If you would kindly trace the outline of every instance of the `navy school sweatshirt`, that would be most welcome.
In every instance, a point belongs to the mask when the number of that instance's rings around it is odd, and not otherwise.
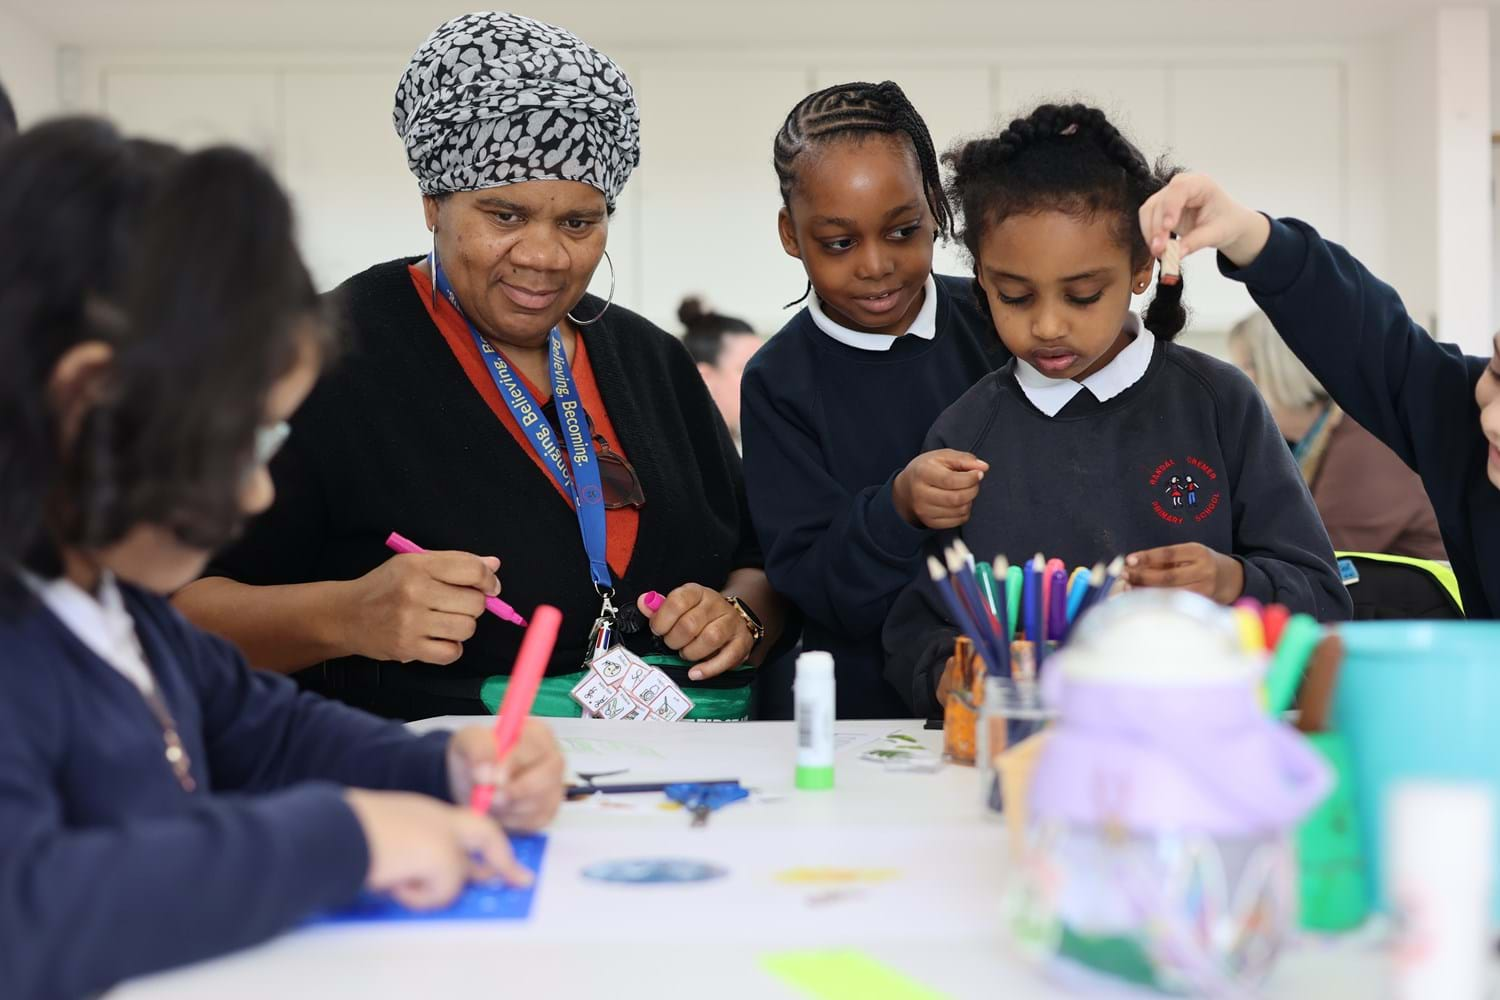
[[[975,383],[1009,358],[988,320],[977,310],[968,280],[935,275],[937,302],[935,338],[900,337],[884,352],[866,351],[838,342],[819,330],[805,307],[753,357],[742,380],[741,416],[745,477],[751,515],[763,549],[768,580],[803,614],[803,648],[832,652],[836,663],[837,711],[841,719],[909,716],[904,697],[886,681],[879,631],[897,595],[918,570],[929,531],[906,523],[892,506],[893,479],[918,455],[933,420]]]
[[[1243,282],[1285,341],[1347,414],[1387,445],[1420,476],[1434,508],[1448,557],[1456,574],[1468,618],[1500,618],[1500,492],[1486,476],[1488,444],[1481,430],[1474,391],[1487,359],[1466,356],[1454,345],[1437,343],[1409,315],[1396,291],[1373,275],[1341,246],[1323,240],[1313,228],[1296,219],[1272,220],[1270,239],[1256,260],[1241,270],[1220,256],[1220,270],[1228,277]]]
[[[368,866],[367,841],[339,786],[411,790],[447,799],[446,733],[417,738],[401,727],[297,689],[287,678],[248,670],[232,646],[189,625],[161,598],[120,584],[145,654],[191,760],[197,791],[186,793],[164,758],[163,731],[135,685],[91,651],[39,601],[27,594],[21,607],[0,617],[0,976],[6,998],[77,997],[98,993],[128,978],[225,953],[267,939],[315,911],[347,903],[361,888]]]
[[[980,560],[1001,554],[1018,563],[1040,552],[1062,559],[1070,570],[1130,552],[1195,541],[1239,559],[1244,569],[1245,595],[1326,620],[1347,619],[1353,611],[1324,526],[1290,452],[1254,385],[1235,368],[1188,348],[1158,342],[1145,375],[1125,391],[1102,403],[1082,390],[1053,418],[1034,407],[1015,379],[1014,362],[983,380],[939,418],[923,447],[970,450],[991,465],[961,536]],[[957,632],[925,571],[917,574],[894,608],[884,630],[888,678],[918,714],[936,713],[935,689]]]

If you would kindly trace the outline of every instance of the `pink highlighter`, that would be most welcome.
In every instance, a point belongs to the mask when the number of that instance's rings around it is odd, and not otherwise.
[[[665,601],[665,597],[657,591],[651,591],[643,595],[643,603],[648,612],[653,615],[662,605]]]
[[[518,740],[522,726],[530,712],[554,647],[562,619],[559,610],[547,604],[536,608],[533,622],[524,635],[495,723],[496,763],[503,761]],[[471,790],[470,809],[482,816],[489,812],[495,790],[493,785],[477,784]]]
[[[487,596],[485,602],[486,608],[501,619],[522,627],[527,627],[527,620],[519,615],[512,606],[497,596]],[[396,532],[392,532],[386,540],[387,547],[395,552],[405,554],[423,553],[425,550]]]

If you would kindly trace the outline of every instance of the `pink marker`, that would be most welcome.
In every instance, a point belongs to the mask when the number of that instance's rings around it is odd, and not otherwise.
[[[643,603],[646,609],[650,614],[654,614],[661,607],[665,600],[663,595],[655,591],[651,591],[643,595]]]
[[[534,622],[524,635],[497,717],[495,727],[496,763],[503,761],[518,740],[523,723],[529,714],[553,650],[562,619],[561,612],[548,605],[541,605],[535,610]],[[486,814],[492,804],[495,786],[480,784],[471,789],[470,809],[480,815]]]
[[[486,596],[485,605],[488,610],[503,620],[522,627],[527,627],[527,620],[517,613],[513,607],[497,596]],[[387,547],[396,552],[404,554],[422,553],[426,551],[419,546],[397,533],[393,531],[386,541]]]

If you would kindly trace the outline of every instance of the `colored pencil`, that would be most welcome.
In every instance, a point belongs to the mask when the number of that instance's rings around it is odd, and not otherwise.
[[[1008,592],[1009,568],[1008,558],[1002,555],[996,557],[991,566],[992,584],[995,588],[997,609],[1000,619],[997,639],[1002,654],[1003,666],[1002,675],[1008,677],[1012,675],[1012,666],[1010,660],[1010,637],[1013,631],[1013,613]]]
[[[999,670],[1000,656],[998,632],[999,626],[996,617],[987,610],[983,596],[965,557],[956,544],[946,551],[947,566],[957,599],[968,611],[975,626],[970,637],[976,642],[976,648],[983,656],[990,671]]]

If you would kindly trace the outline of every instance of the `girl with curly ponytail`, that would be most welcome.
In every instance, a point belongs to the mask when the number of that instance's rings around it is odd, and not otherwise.
[[[1125,554],[1126,580],[1135,586],[1187,589],[1226,605],[1246,596],[1331,620],[1351,613],[1326,531],[1267,407],[1247,378],[1227,364],[1171,342],[1185,325],[1181,282],[1160,282],[1143,316],[1131,311],[1131,298],[1150,289],[1155,261],[1138,222],[1142,205],[1167,184],[1176,170],[1149,162],[1100,110],[1088,106],[1044,104],[994,135],[963,143],[944,158],[953,171],[948,192],[958,211],[960,236],[972,257],[975,297],[1013,360],[972,388],[937,420],[923,447],[969,451],[989,468],[961,532],[971,551],[1018,560],[1040,551],[1082,567]],[[934,709],[936,683],[957,631],[927,582],[914,585],[898,600],[883,630],[889,677],[919,713]]]

